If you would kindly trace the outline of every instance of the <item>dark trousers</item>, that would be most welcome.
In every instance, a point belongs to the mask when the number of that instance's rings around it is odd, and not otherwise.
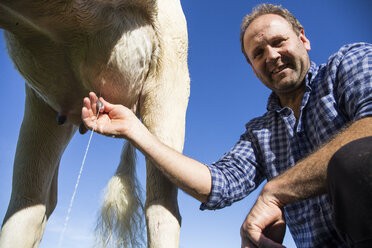
[[[347,144],[338,150],[333,156],[329,163],[327,174],[329,196],[333,207],[334,219],[335,225],[340,235],[350,247],[364,248],[365,247],[372,248],[372,136],[356,140]]]

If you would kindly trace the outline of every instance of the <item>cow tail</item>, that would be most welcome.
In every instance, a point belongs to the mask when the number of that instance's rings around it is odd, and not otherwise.
[[[103,205],[99,214],[96,230],[96,243],[98,247],[143,247],[144,245],[144,208],[141,199],[141,188],[135,172],[136,166],[136,150],[130,142],[126,142],[123,148],[119,165],[115,174],[110,180],[106,188],[103,201]]]

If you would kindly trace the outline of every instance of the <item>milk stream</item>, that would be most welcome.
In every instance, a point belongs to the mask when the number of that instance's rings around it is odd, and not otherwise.
[[[87,146],[85,152],[81,165],[77,180],[75,186],[73,194],[71,198],[69,206],[65,220],[62,232],[61,233],[58,245],[58,248],[61,248],[62,246],[63,241],[65,232],[67,228],[68,222],[70,218],[70,215],[75,197],[80,180],[83,170],[85,162],[90,145],[94,131],[95,131],[95,127],[93,127]],[[100,107],[98,107],[97,116],[98,117],[100,109],[101,109],[103,105],[102,104],[99,100],[96,105]]]

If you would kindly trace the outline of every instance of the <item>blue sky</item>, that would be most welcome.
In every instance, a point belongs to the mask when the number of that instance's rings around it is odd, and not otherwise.
[[[189,42],[189,65],[191,81],[191,95],[187,114],[186,135],[184,153],[204,163],[210,163],[217,159],[233,145],[244,131],[244,124],[252,118],[262,114],[266,109],[266,101],[270,91],[263,86],[255,77],[240,51],[239,28],[242,17],[261,1],[251,0],[224,1],[220,0],[209,1],[183,0],[182,4],[188,22]],[[335,52],[344,44],[359,41],[372,42],[372,2],[368,0],[315,0],[309,1],[287,0],[285,1],[271,1],[271,3],[280,4],[287,8],[298,18],[305,28],[305,34],[311,42],[310,58],[317,64],[324,63],[331,54]],[[95,220],[102,192],[107,182],[116,170],[123,141],[94,134],[66,232],[63,247],[78,248],[90,247]],[[240,247],[239,229],[242,222],[256,199],[258,192],[254,192],[250,196],[228,208],[215,211],[200,211],[198,202],[180,190],[179,203],[182,219],[180,248],[215,248]],[[5,214],[11,190],[12,167],[19,129],[22,120],[24,107],[24,92],[23,79],[15,70],[7,55],[4,39],[1,34],[0,43],[0,70],[3,86],[0,92],[0,98],[3,105],[0,121],[1,138],[0,143],[0,215],[2,219]],[[76,134],[66,150],[61,162],[59,177],[59,199],[57,208],[49,221],[40,248],[56,247],[66,214],[89,136]],[[137,173],[144,188],[145,182],[145,166],[143,156],[139,155]],[[288,247],[295,247],[291,236],[287,234],[284,243]]]

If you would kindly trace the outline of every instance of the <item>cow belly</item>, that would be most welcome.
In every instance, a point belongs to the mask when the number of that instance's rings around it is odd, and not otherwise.
[[[120,103],[136,111],[138,100],[148,75],[156,66],[156,55],[158,48],[158,39],[153,26],[147,23],[145,19],[131,17],[131,13],[126,14],[129,21],[122,17],[119,23],[113,23],[102,29],[86,34],[73,31],[60,42],[52,41],[45,37],[39,35],[24,38],[7,33],[6,36],[9,53],[17,68],[24,77],[29,85],[56,111],[67,116],[68,120],[78,125],[80,121],[80,115],[82,99],[89,91],[93,91],[114,103]]]
[[[114,103],[119,103],[135,110],[138,99],[144,84],[149,73],[154,71],[156,66],[155,54],[157,50],[157,39],[154,31],[151,26],[143,26],[129,32],[124,33],[117,42],[107,57],[107,61],[103,61],[100,63],[89,63],[94,60],[87,60],[81,63],[79,74],[83,80],[84,88],[93,90],[107,99]]]

